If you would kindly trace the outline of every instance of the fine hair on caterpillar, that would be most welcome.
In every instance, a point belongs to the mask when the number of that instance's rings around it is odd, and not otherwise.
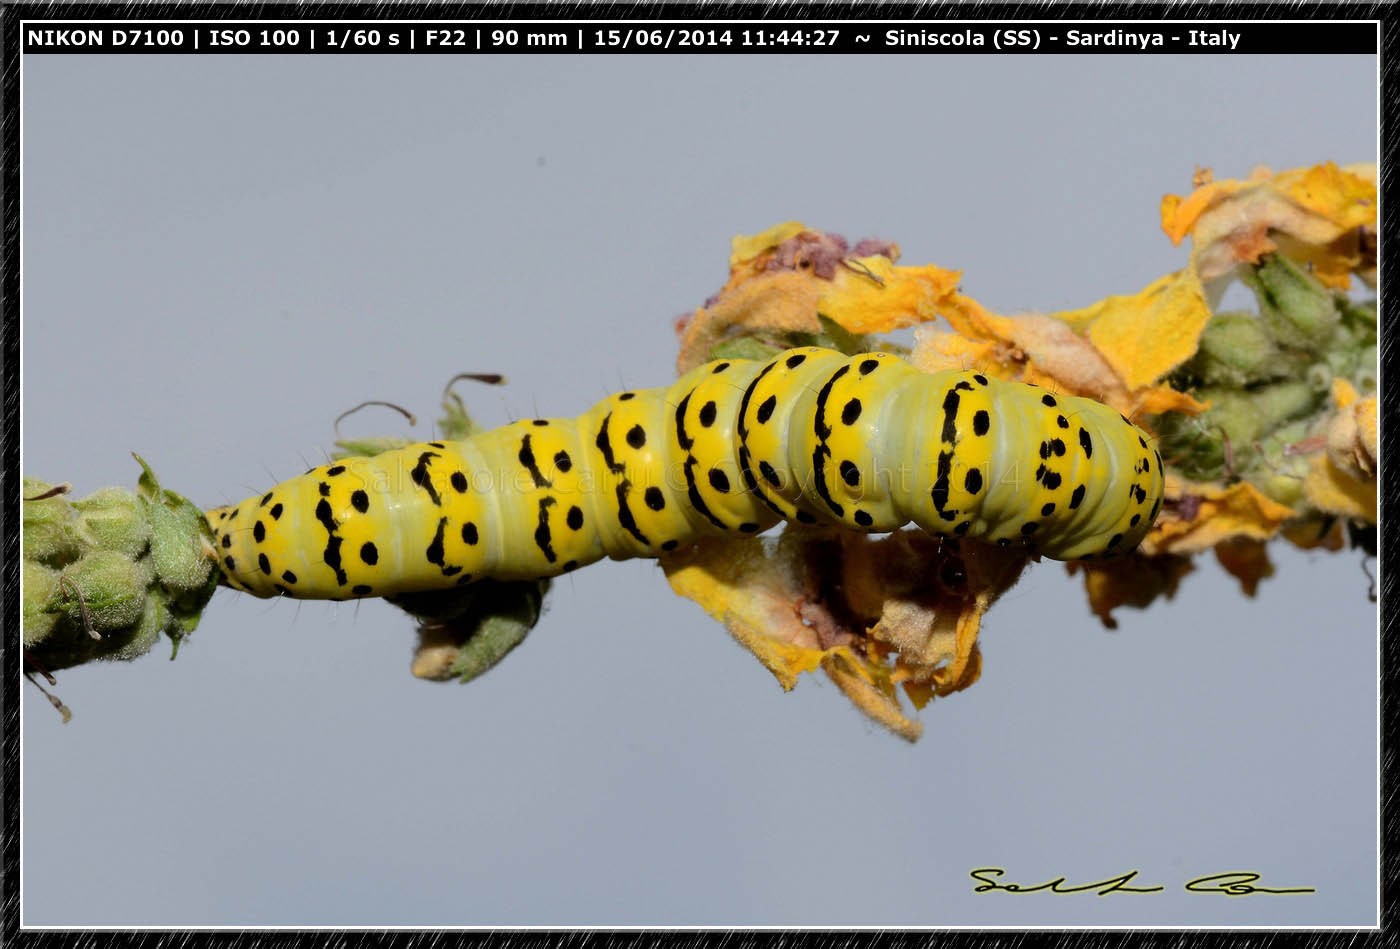
[[[446,589],[487,577],[508,580],[555,576],[599,559],[658,556],[707,535],[754,535],[782,521],[833,525],[857,532],[887,532],[911,522],[934,536],[978,538],[1064,560],[1114,556],[1135,548],[1160,510],[1163,486],[1162,460],[1143,432],[1103,404],[969,371],[923,373],[884,352],[851,356],[807,346],[761,361],[720,359],[696,368],[666,388],[617,392],[574,419],[529,418],[456,441],[431,441],[319,466],[256,497],[207,512],[228,585],[257,594],[336,599]]]

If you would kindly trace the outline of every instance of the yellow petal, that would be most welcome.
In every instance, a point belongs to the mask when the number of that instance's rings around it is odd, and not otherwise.
[[[943,696],[968,687],[979,678],[981,669],[980,652],[977,640],[981,619],[991,600],[984,594],[978,597],[974,608],[959,615],[956,629],[953,660],[945,666],[935,670],[930,677],[936,695]]]
[[[981,616],[997,596],[1016,581],[1028,558],[1022,553],[966,540],[956,550],[919,531],[904,530],[876,540],[866,535],[789,528],[775,541],[759,538],[715,538],[661,558],[672,587],[724,622],[736,640],[754,653],[786,689],[803,673],[821,667],[866,714],[907,737],[917,733],[899,708],[898,686],[918,702],[963,689],[975,681],[981,668],[976,642]]]
[[[1253,183],[1226,179],[1219,181],[1209,181],[1196,187],[1194,191],[1185,198],[1175,195],[1164,195],[1161,201],[1160,212],[1162,228],[1174,245],[1180,244],[1181,240],[1194,229],[1199,218],[1206,210],[1232,194],[1248,187]]]
[[[1304,480],[1304,492],[1310,504],[1321,512],[1352,518],[1374,524],[1377,520],[1377,484],[1375,479],[1364,481],[1353,478],[1341,469],[1327,455],[1320,455],[1313,459]]]
[[[1278,178],[1278,186],[1283,193],[1304,208],[1331,221],[1344,230],[1375,224],[1377,216],[1377,191],[1374,166],[1362,166],[1354,172],[1341,169],[1333,162],[1329,161],[1321,165],[1280,174]]]
[[[1046,315],[1001,316],[954,292],[939,310],[956,332],[941,332],[929,327],[918,328],[911,362],[922,370],[975,369],[1000,378],[1035,384],[1058,391],[1096,399],[1129,416],[1177,411],[1196,415],[1207,406],[1166,386],[1146,384],[1131,388],[1097,339],[1078,330],[1092,330],[1104,320],[1098,334],[1119,347],[1116,356],[1123,367],[1145,378],[1176,357],[1161,358],[1145,340],[1179,337],[1179,352],[1194,353],[1199,334],[1209,316],[1202,298],[1199,309],[1189,308],[1183,313],[1151,312],[1156,300],[1154,289],[1172,278],[1165,278],[1135,297],[1114,297],[1086,309]]]
[[[894,681],[907,684],[923,683],[929,685],[929,695],[947,695],[966,687],[976,678],[973,662],[984,604],[947,601],[937,606],[908,599],[892,598],[886,602],[879,621],[868,633],[871,637],[898,650],[899,657],[893,677]]]
[[[1378,459],[1378,404],[1376,396],[1372,396],[1359,402],[1353,410],[1357,421],[1358,433],[1360,444],[1370,455],[1374,459]]]
[[[1137,414],[1156,415],[1175,412],[1191,415],[1197,415],[1209,408],[1210,403],[1200,402],[1187,393],[1177,391],[1167,386],[1144,387],[1133,394],[1135,402],[1130,410],[1120,410],[1130,417]]]
[[[1310,261],[1317,276],[1333,289],[1346,289],[1352,271],[1362,272],[1374,266],[1373,253],[1361,251],[1355,232],[1375,229],[1377,204],[1374,166],[1353,166],[1343,169],[1328,161],[1321,165],[1274,174],[1264,168],[1245,180],[1212,181],[1183,199],[1168,195],[1162,202],[1162,227],[1175,244],[1189,233],[1193,238],[1192,267],[1201,281],[1211,281],[1232,271],[1237,264],[1256,262],[1261,254],[1286,244],[1289,255]]]
[[[1342,473],[1359,482],[1375,482],[1377,469],[1377,451],[1376,398],[1372,397],[1364,400],[1353,402],[1340,409],[1330,422],[1327,433],[1327,450],[1329,459]]]
[[[1346,408],[1359,399],[1359,395],[1353,384],[1345,378],[1338,377],[1333,380],[1331,392],[1334,403],[1339,409]]]
[[[1072,326],[1087,330],[1088,338],[1131,390],[1150,385],[1196,352],[1200,336],[1211,316],[1202,288],[1194,273],[1189,268],[1160,278],[1136,294],[1109,297],[1084,309],[1058,312],[1054,316]]]
[[[961,273],[930,265],[919,267],[899,267],[883,255],[851,259],[838,271],[822,293],[818,306],[820,312],[851,332],[861,334],[889,331],[937,318],[939,303],[956,288]]]
[[[1263,540],[1273,536],[1294,514],[1293,509],[1269,498],[1248,482],[1239,482],[1227,487],[1216,483],[1190,482],[1169,473],[1166,480],[1166,497],[1170,501],[1143,544],[1143,550],[1150,554],[1190,554],[1204,551],[1227,539],[1240,536]]]
[[[849,653],[828,655],[822,665],[828,675],[853,704],[873,720],[910,742],[916,741],[921,735],[923,728],[922,724],[906,716],[900,708],[893,692],[883,689],[865,673],[863,665],[854,661]]]
[[[661,563],[674,590],[697,603],[715,618],[741,625],[772,640],[804,649],[822,649],[816,630],[804,624],[799,610],[805,587],[805,567],[800,546],[791,542],[774,546],[759,537],[712,538],[664,557]]]
[[[800,674],[813,671],[820,667],[826,652],[820,649],[805,647],[773,638],[761,631],[752,627],[736,614],[726,613],[718,617],[725,625],[735,640],[751,651],[775,677],[786,692],[793,689]],[[675,587],[676,591],[685,595],[683,587]]]
[[[948,295],[942,304],[940,313],[952,327],[954,331],[970,339],[980,339],[985,340],[1001,338],[996,330],[1000,325],[995,314],[987,310],[974,300],[955,292]]]
[[[1312,506],[1323,512],[1373,523],[1377,521],[1378,409],[1376,396],[1361,398],[1353,385],[1345,379],[1338,378],[1333,381],[1332,394],[1337,411],[1329,423],[1326,434],[1326,453],[1312,459],[1303,484],[1304,495]]]

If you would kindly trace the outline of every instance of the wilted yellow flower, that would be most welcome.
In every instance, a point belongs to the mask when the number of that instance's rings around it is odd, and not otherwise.
[[[724,623],[736,640],[755,654],[787,690],[793,688],[800,673],[822,669],[864,713],[912,741],[922,728],[901,710],[896,691],[901,687],[916,707],[971,685],[981,668],[976,641],[982,613],[1018,578],[1027,558],[1024,554],[966,540],[955,546],[915,531],[901,531],[880,539],[842,532],[788,529],[775,541],[762,538],[719,538],[664,557],[661,563],[673,588]]]
[[[1169,472],[1166,478],[1166,502],[1156,524],[1142,544],[1142,550],[1149,555],[1165,553],[1192,554],[1207,550],[1230,538],[1243,537],[1265,540],[1275,535],[1295,514],[1292,508],[1268,498],[1250,483],[1242,482],[1230,484],[1191,482]]]
[[[1333,289],[1346,290],[1353,272],[1374,286],[1375,266],[1374,238],[1377,216],[1376,168],[1372,163],[1343,167],[1330,163],[1274,174],[1266,167],[1257,168],[1248,179],[1211,181],[1184,198],[1167,194],[1161,204],[1162,228],[1175,244],[1189,234],[1194,238],[1192,265],[1203,282],[1229,274],[1237,264],[1257,262],[1262,254],[1283,248],[1292,256],[1307,259],[1318,279]]]
[[[1304,481],[1304,492],[1309,503],[1320,511],[1372,523],[1377,521],[1378,494],[1377,471],[1378,445],[1377,400],[1375,396],[1360,398],[1354,387],[1344,379],[1336,379],[1333,385],[1333,398],[1337,411],[1326,432],[1326,451],[1313,458]]]
[[[1000,378],[1029,383],[1101,401],[1128,416],[1176,411],[1193,414],[1205,407],[1189,396],[1153,382],[1174,364],[1155,354],[1154,339],[1182,338],[1179,361],[1190,356],[1209,313],[1200,299],[1200,313],[1193,308],[1198,298],[1173,292],[1164,297],[1181,305],[1175,308],[1161,305],[1159,282],[1135,297],[1114,297],[1087,309],[1047,315],[1032,314],[1010,317],[991,313],[969,298],[954,293],[941,311],[955,331],[954,335],[922,327],[916,334],[916,346],[910,361],[925,371],[974,368]],[[1140,367],[1145,362],[1156,362],[1149,372]]]
[[[1351,335],[1339,372],[1352,372],[1367,344],[1367,305],[1335,303],[1326,288],[1346,288],[1352,273],[1374,281],[1375,167],[1328,164],[1276,174],[1262,168],[1243,181],[1214,181],[1208,170],[1198,171],[1191,195],[1162,199],[1162,225],[1174,243],[1194,238],[1188,264],[1133,293],[1109,296],[1088,306],[1047,314],[1001,315],[959,292],[959,271],[896,265],[898,247],[865,242],[852,249],[842,239],[790,222],[733,242],[728,283],[681,325],[681,371],[702,363],[719,344],[750,337],[774,348],[802,334],[838,336],[830,324],[858,336],[917,325],[911,362],[923,371],[969,370],[1099,400],[1131,418],[1150,417],[1165,437],[1172,419],[1211,413],[1186,433],[1225,455],[1225,475],[1218,481],[1191,480],[1169,471],[1163,512],[1138,553],[1118,560],[1068,565],[1071,574],[1083,569],[1090,607],[1111,627],[1113,609],[1173,596],[1196,554],[1210,549],[1250,596],[1273,571],[1264,542],[1281,532],[1298,546],[1338,549],[1344,541],[1341,523],[1320,520],[1319,511],[1375,522],[1376,404],[1340,379],[1334,387],[1335,416],[1322,434],[1292,410],[1293,390],[1261,388],[1242,401],[1243,383],[1223,372],[1199,375],[1197,354],[1209,325],[1216,362],[1239,351],[1235,337],[1263,340],[1263,364],[1271,364],[1270,331],[1300,333],[1278,345],[1307,353],[1341,321]],[[1027,557],[965,540],[958,550],[909,530],[881,539],[789,527],[776,543],[754,538],[708,540],[662,560],[672,587],[716,616],[790,690],[801,673],[822,669],[868,715],[912,741],[921,729],[899,706],[899,688],[916,707],[973,683],[981,671],[976,639],[984,611],[1018,577]],[[1257,431],[1276,440],[1263,460],[1242,480],[1220,425],[1235,422],[1207,400],[1235,404],[1236,414],[1276,412]],[[1271,301],[1273,324],[1257,327],[1240,313],[1229,326],[1211,324],[1224,280],[1240,273]],[[1316,452],[1315,460],[1257,474],[1282,452]],[[1264,455],[1257,444],[1235,444],[1233,456]],[[952,331],[929,325],[941,315]]]
[[[884,332],[936,318],[940,302],[955,290],[960,274],[934,266],[897,267],[898,245],[876,241],[863,241],[851,248],[843,238],[809,229],[797,222],[786,222],[759,234],[733,238],[729,280],[719,293],[682,322],[678,371],[683,373],[705,361],[716,345],[735,336],[765,333],[822,333],[819,313],[854,334]]]

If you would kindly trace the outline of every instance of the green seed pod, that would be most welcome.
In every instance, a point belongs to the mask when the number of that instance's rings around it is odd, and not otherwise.
[[[22,501],[22,518],[23,554],[25,559],[37,561],[53,566],[62,566],[77,559],[83,551],[75,513],[71,504],[64,496],[58,495],[40,500]],[[36,479],[24,478],[22,498],[33,498],[47,493],[52,486]]]
[[[135,562],[117,551],[92,551],[63,571],[59,589],[67,618],[81,628],[85,621],[90,622],[94,631],[100,634],[135,623],[142,615],[147,587],[151,580],[151,571],[144,561]]]
[[[58,571],[33,561],[26,560],[23,565],[24,598],[23,603],[23,642],[26,647],[32,646],[48,637],[53,631],[60,617],[61,608],[54,602],[59,595],[60,575]]]
[[[118,551],[134,558],[145,551],[151,537],[151,528],[142,502],[134,492],[123,488],[113,487],[101,489],[73,504],[78,515],[84,538],[91,546],[101,549]]]
[[[1261,317],[1278,344],[1286,348],[1317,351],[1326,345],[1340,319],[1336,297],[1295,262],[1278,253],[1263,256],[1256,266],[1242,270],[1242,279],[1254,292],[1258,301]]]

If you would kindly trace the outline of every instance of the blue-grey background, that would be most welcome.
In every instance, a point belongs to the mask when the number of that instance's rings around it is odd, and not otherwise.
[[[467,687],[412,679],[410,623],[388,605],[269,602],[222,591],[175,664],[164,645],[136,664],[64,671],[56,691],[77,713],[68,726],[28,687],[23,716],[23,911],[25,924],[1369,924],[1375,922],[1375,616],[1357,554],[1312,555],[1276,548],[1277,573],[1251,602],[1208,556],[1172,602],[1121,612],[1118,632],[1104,630],[1059,564],[1040,564],[987,617],[982,682],[925,710],[926,737],[911,747],[863,719],[828,681],[807,676],[791,695],[695,605],[673,595],[653,562],[603,563],[558,582],[541,625],[499,668]],[[839,234],[897,239],[907,262],[962,268],[964,290],[994,310],[1058,309],[1137,289],[1186,260],[1157,227],[1160,195],[1186,192],[1197,164],[1239,177],[1255,166],[1375,160],[1376,89],[1373,57],[480,57],[149,57],[27,56],[23,107],[23,470],[87,491],[135,481],[137,449],[169,485],[211,505],[245,497],[322,459],[336,414],[367,398],[391,399],[433,419],[443,381],[461,370],[506,372],[508,389],[462,388],[483,422],[539,413],[570,416],[614,388],[663,384],[673,376],[673,321],[723,284],[730,237],[794,218]],[[1028,885],[1061,874],[1080,882],[1133,871],[1168,890],[1154,895],[973,894],[968,870],[992,864]],[[1191,876],[1236,869],[1261,871],[1264,884],[1317,887],[1314,895],[1229,898],[1180,892]],[[348,433],[406,433],[397,416],[375,409],[346,423]]]

